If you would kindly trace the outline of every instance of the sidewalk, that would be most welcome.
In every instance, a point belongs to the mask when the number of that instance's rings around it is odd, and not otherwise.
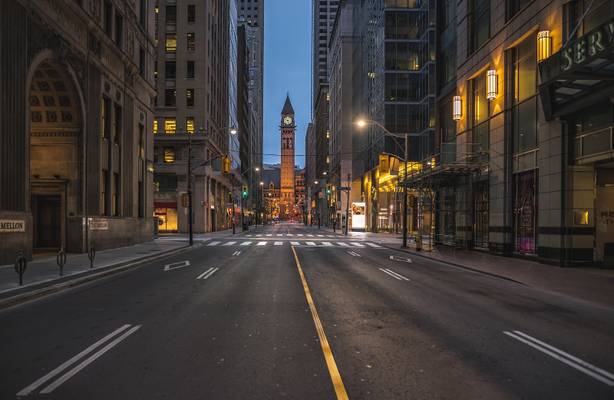
[[[579,299],[598,303],[610,307],[614,307],[614,270],[590,267],[560,267],[520,258],[500,256],[484,252],[459,249],[447,246],[437,246],[431,251],[415,251],[415,240],[409,240],[409,249],[401,249],[402,238],[399,234],[383,233],[366,233],[350,232],[349,236],[353,238],[366,238],[409,253],[415,255],[515,281],[529,286],[559,293]],[[332,231],[332,229],[322,227],[321,230]]]
[[[118,267],[136,264],[177,252],[187,247],[186,241],[166,240],[156,239],[156,240],[127,247],[98,251],[95,256],[94,267],[90,269],[90,262],[87,254],[68,254],[62,277],[60,276],[55,253],[36,257],[28,263],[23,278],[23,286],[19,286],[19,276],[15,271],[13,265],[0,266],[0,300],[31,292],[40,288],[71,281],[83,277],[89,276]]]

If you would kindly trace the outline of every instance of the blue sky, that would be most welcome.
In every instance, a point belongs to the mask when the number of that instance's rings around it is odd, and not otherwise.
[[[310,119],[311,93],[311,0],[265,0],[264,108],[264,163],[279,163],[280,141],[279,133],[280,113],[284,103],[288,91],[296,114],[297,129],[295,153],[303,156],[305,144],[305,133]],[[304,167],[304,157],[296,157],[296,164]]]

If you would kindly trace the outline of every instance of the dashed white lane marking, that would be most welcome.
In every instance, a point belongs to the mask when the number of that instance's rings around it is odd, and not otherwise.
[[[278,246],[282,246],[283,244],[283,242],[277,241],[273,243],[275,244],[273,245]]]
[[[322,242],[322,245],[330,247],[331,246],[332,246],[334,245],[330,242]]]
[[[257,243],[257,246],[266,246],[267,244],[267,242],[265,241],[261,241]]]
[[[222,242],[220,241],[214,241],[209,243],[208,242],[207,246],[216,246],[220,244]]]
[[[309,246],[316,246],[316,243],[314,242],[307,242],[305,243]]]
[[[141,328],[141,325],[137,325],[132,327],[121,335],[110,342],[95,353],[67,372],[40,392],[42,394],[49,394],[54,390],[86,367],[129,336]]]
[[[413,262],[412,259],[408,258],[391,255],[389,258],[391,259],[389,260],[401,262],[411,263]]]
[[[531,336],[520,331],[503,331],[504,334],[532,347],[543,353],[548,355],[559,361],[560,361],[569,366],[588,375],[597,380],[609,386],[614,386],[614,374],[604,370],[561,350],[557,348]]]
[[[250,241],[247,241],[243,242],[239,245],[244,246],[248,246],[252,244],[252,242]]]
[[[241,253],[241,251],[236,251],[231,255],[235,256],[239,256]]]
[[[206,280],[219,270],[219,268],[215,267],[214,269],[213,267],[211,268],[202,274],[197,277],[196,279]]]
[[[383,272],[384,272],[398,280],[408,281],[409,283],[410,279],[392,270],[387,268],[386,269],[378,268]]]
[[[300,243],[298,242],[292,241],[291,244],[293,246],[300,246]]]
[[[360,254],[353,251],[348,251],[347,253],[352,256],[355,257],[361,257],[361,255]]]
[[[96,342],[75,356],[65,362],[47,374],[37,380],[30,385],[18,392],[16,396],[20,397],[29,395],[31,393],[46,382],[54,377],[86,355],[90,353],[103,344],[120,333],[130,328],[131,324],[126,324]]]
[[[372,247],[376,248],[380,248],[383,247],[379,245],[374,243],[369,242],[365,242],[366,245]]]
[[[356,247],[364,248],[365,246],[363,244],[356,242],[350,242],[350,244]]]
[[[169,264],[165,265],[164,270],[165,271],[170,271],[176,269],[183,268],[191,265],[189,260],[185,260],[187,261],[183,261]]]
[[[236,241],[229,241],[231,242],[224,243],[223,246],[231,246],[237,243]]]

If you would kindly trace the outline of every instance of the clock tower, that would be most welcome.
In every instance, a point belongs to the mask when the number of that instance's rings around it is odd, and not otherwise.
[[[280,209],[282,218],[287,219],[294,216],[295,196],[295,133],[296,127],[294,118],[295,114],[288,94],[281,113],[281,123],[280,127],[281,133],[281,178]]]

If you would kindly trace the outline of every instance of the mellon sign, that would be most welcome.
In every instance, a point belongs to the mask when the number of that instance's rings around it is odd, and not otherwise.
[[[23,220],[0,220],[0,233],[14,233],[25,232],[25,221]]]

